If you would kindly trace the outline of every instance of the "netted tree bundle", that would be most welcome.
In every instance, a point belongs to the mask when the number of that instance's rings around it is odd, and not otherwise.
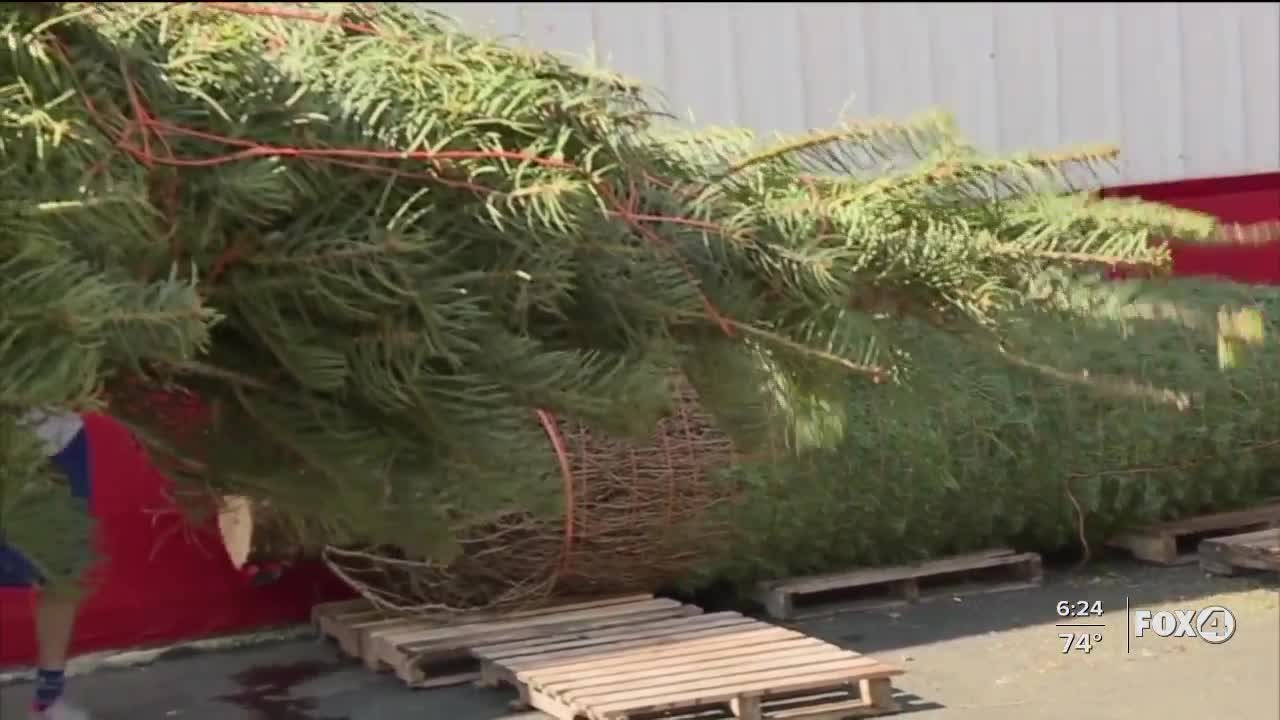
[[[522,508],[454,530],[459,539],[456,556],[449,562],[414,560],[395,548],[325,548],[324,559],[337,574],[380,607],[427,616],[534,606],[553,597],[652,590],[696,574],[710,559],[722,555],[731,534],[726,509],[741,495],[741,488],[720,478],[716,473],[738,460],[732,439],[716,427],[687,381],[677,385],[673,411],[659,422],[648,440],[623,439],[539,412],[537,419],[547,436],[547,453],[556,458],[560,483],[556,499],[561,511],[539,516]]]

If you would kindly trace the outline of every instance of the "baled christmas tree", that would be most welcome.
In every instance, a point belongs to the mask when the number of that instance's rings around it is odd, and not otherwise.
[[[153,304],[183,302],[190,324],[163,322],[142,362],[94,366],[89,376],[111,387],[112,409],[183,476],[220,490],[267,500],[303,544],[389,546],[444,567],[482,536],[491,559],[519,535],[560,532],[565,470],[548,446],[548,417],[560,417],[618,437],[644,437],[671,408],[673,378],[690,381],[719,427],[745,446],[798,447],[832,395],[832,377],[882,385],[948,372],[948,359],[913,353],[932,332],[959,338],[997,367],[1016,366],[1120,400],[1184,407],[1182,392],[1033,359],[1009,348],[1011,334],[1069,343],[1076,321],[1101,322],[1120,332],[1130,310],[1123,287],[1082,282],[1106,264],[1167,265],[1156,237],[1208,237],[1209,219],[1156,206],[1061,194],[1068,172],[1109,160],[1108,149],[1002,159],[987,158],[960,141],[944,117],[850,126],[785,141],[764,153],[746,132],[664,132],[640,89],[617,77],[459,34],[437,16],[392,5],[62,4],[51,14],[13,7],[3,10],[7,45],[3,77],[15,99],[4,147],[22,139],[34,158],[11,182],[64,196],[78,186],[95,210],[59,215],[61,239],[41,243],[44,270],[85,257],[96,283],[117,282]],[[189,390],[210,406],[208,424],[186,433],[153,407],[159,388]],[[205,327],[197,296],[220,314],[206,352],[192,359],[193,337]],[[143,293],[168,272],[189,294]],[[1166,314],[1211,333],[1200,311]],[[34,190],[15,186],[13,196],[27,207]],[[45,400],[15,394],[15,407]],[[118,347],[136,347],[112,327]]]

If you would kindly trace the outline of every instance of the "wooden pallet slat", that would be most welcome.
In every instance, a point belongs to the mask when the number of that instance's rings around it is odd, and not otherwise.
[[[717,705],[726,706],[731,714],[742,720],[843,720],[850,717],[880,715],[897,711],[889,678],[899,670],[872,662],[855,669],[847,667],[814,674],[814,665],[788,679],[778,673],[758,675],[748,684],[744,682],[719,691],[701,688],[674,693],[669,688],[657,689],[641,698],[615,702],[611,705],[597,705],[584,712],[583,704],[561,699],[548,691],[525,688],[521,695],[528,705],[543,711],[557,720],[585,717],[595,720],[609,720],[660,713],[671,719],[706,717],[706,710]],[[788,683],[788,703],[770,703],[769,692],[781,683]],[[805,688],[829,688],[837,684],[856,686],[856,692],[815,692],[811,695],[802,694]]]
[[[757,666],[751,661],[752,653],[738,649],[719,657],[710,657],[671,663],[668,669],[661,661],[638,666],[627,666],[617,669],[613,675],[594,674],[583,677],[573,677],[549,681],[541,677],[535,687],[554,691],[559,696],[569,700],[575,700],[588,697],[603,690],[610,692],[636,691],[656,689],[664,691],[669,688],[673,677],[685,679],[689,676],[713,674],[737,674],[745,667]],[[767,653],[764,663],[769,668],[781,668],[802,665],[808,667],[821,662],[857,659],[857,655],[833,646],[821,647],[812,644],[790,643],[783,647],[772,649]]]
[[[672,682],[660,686],[616,689],[611,687],[598,688],[574,698],[564,698],[591,705],[596,712],[605,715],[657,711],[676,708],[681,702],[696,701],[702,703],[726,702],[739,696],[757,691],[762,692],[784,686],[789,690],[804,689],[802,685],[785,681],[797,678],[803,683],[819,681],[814,687],[858,679],[860,672],[879,665],[874,659],[852,654],[848,657],[820,658],[815,662],[774,660],[771,655],[739,665],[731,672],[700,672],[673,678]]]
[[[407,662],[416,664],[429,660],[439,662],[464,655],[471,657],[470,648],[485,642],[536,637],[539,633],[564,631],[575,628],[612,627],[640,621],[662,619],[678,614],[682,615],[702,611],[694,606],[668,607],[661,611],[614,616],[596,619],[576,617],[568,620],[556,621],[554,616],[547,616],[547,622],[521,627],[517,631],[507,628],[491,631],[478,631],[461,639],[457,638],[441,641],[397,644],[390,640],[375,641],[373,650],[379,662],[395,667]]]
[[[593,701],[606,703],[591,706],[590,716],[602,720],[675,710],[695,704],[704,706],[720,703],[731,703],[745,699],[754,701],[754,712],[759,712],[759,701],[766,692],[784,688],[790,691],[828,687],[837,684],[866,681],[868,693],[884,696],[883,691],[872,692],[872,685],[887,687],[888,677],[895,669],[869,662],[861,665],[853,665],[845,661],[740,675],[734,678],[734,683],[683,683],[668,687],[657,693],[645,691],[635,692],[628,695],[600,696]],[[740,706],[733,709],[740,719],[747,720]],[[892,706],[884,705],[883,711],[893,711]]]
[[[762,583],[757,591],[769,617],[782,620],[848,611],[880,608],[908,603],[935,596],[986,593],[1026,588],[1040,584],[1042,577],[1041,559],[1037,553],[1017,553],[1011,549],[998,548],[913,564],[881,568],[869,568]]]
[[[480,612],[469,614],[463,619],[467,623],[491,622],[541,616],[565,612],[623,605],[653,600],[654,596],[649,593],[642,593],[571,601],[567,599],[549,605],[516,611]]]
[[[311,621],[316,624],[322,617],[330,617],[364,611],[373,610],[372,604],[362,598],[350,600],[321,603],[313,606],[311,613]]]
[[[512,616],[508,620],[474,623],[419,632],[413,630],[408,636],[384,635],[378,631],[371,634],[371,651],[375,664],[389,667],[408,684],[421,687],[432,680],[424,676],[424,669],[431,666],[466,666],[465,674],[458,674],[450,683],[483,680],[481,667],[469,649],[485,642],[531,639],[543,634],[568,630],[615,626],[643,620],[651,620],[700,613],[702,609],[665,599],[655,599],[650,596],[648,600],[576,608],[564,611]]]
[[[540,672],[553,668],[555,672],[575,672],[596,667],[609,668],[629,660],[627,651],[642,651],[654,649],[665,643],[663,638],[625,641],[611,645],[603,650],[599,647],[573,649],[527,657],[518,657],[482,662],[482,674],[487,684],[496,684],[504,680],[513,685],[519,685],[528,681]],[[688,632],[682,637],[686,648],[691,652],[736,646],[742,642],[789,638],[790,631],[771,627],[770,638],[762,631],[749,638],[740,626],[718,626]]]
[[[661,688],[655,688],[642,698],[639,692],[635,698],[606,705],[593,705],[589,717],[603,720],[627,718],[643,715],[650,716],[656,713],[691,712],[688,708],[701,708],[703,712],[716,707],[727,707],[730,713],[740,718],[761,717],[767,701],[765,691],[782,683],[791,682],[797,678],[789,678],[776,674],[762,673],[755,676],[755,685],[740,684],[721,688],[698,688],[680,693],[664,693]],[[800,681],[793,686],[831,687],[835,683],[850,683],[856,686],[862,684],[859,679],[848,677],[851,673],[845,669],[824,675],[797,676]],[[886,702],[881,697],[877,715],[893,711],[892,701]],[[871,708],[874,703],[868,699],[860,706]],[[581,704],[572,703],[571,707],[581,707]],[[858,700],[867,697],[860,692]],[[880,678],[887,687],[888,680]],[[868,686],[881,684],[868,682]],[[773,720],[771,712],[768,717]]]
[[[567,625],[573,622],[657,612],[669,612],[683,607],[678,601],[652,598],[647,600],[623,604],[570,610],[533,616],[517,617],[495,621],[475,622],[409,631],[372,631],[369,638],[376,644],[397,646],[416,644],[425,646],[434,643],[454,643],[461,638],[486,637],[503,637],[505,633],[512,636],[507,639],[513,640],[535,636],[547,626]]]
[[[365,652],[362,627],[369,623],[386,622],[389,617],[386,612],[378,609],[366,600],[356,600],[322,604],[312,609],[313,622],[322,636],[330,638],[336,642],[344,654],[363,659]]]
[[[795,650],[818,651],[827,648],[839,649],[820,640],[797,633],[786,634],[763,630],[755,632],[745,632],[730,636],[722,636],[707,643],[694,642],[652,652],[642,648],[633,653],[618,653],[611,662],[597,663],[590,660],[565,664],[546,665],[518,671],[517,678],[528,678],[530,683],[539,686],[566,681],[575,681],[605,676],[615,679],[641,672],[653,667],[669,668],[672,675],[686,667],[697,669],[704,663],[732,663],[756,656],[767,650],[771,654]]]
[[[655,630],[644,629],[650,622],[629,626],[631,637],[624,634],[605,639],[609,642],[593,646],[580,647],[572,636],[560,635],[564,640],[553,645],[541,646],[531,653],[508,654],[500,648],[482,647],[475,650],[478,656],[501,661],[511,667],[535,667],[552,663],[561,663],[573,657],[588,657],[591,662],[606,665],[616,658],[631,659],[639,653],[670,653],[674,647],[691,648],[710,643],[723,643],[726,637],[735,637],[744,633],[767,630],[799,635],[795,631],[764,625],[753,619],[728,612],[699,615],[689,619],[698,621],[673,627],[667,626]],[[713,631],[700,639],[695,639],[694,632]]]
[[[337,638],[335,634],[354,622],[367,618],[382,617],[386,616],[366,601],[352,601],[350,602],[330,603],[317,606],[312,610],[312,621],[322,635]]]
[[[1232,575],[1244,571],[1265,571],[1280,572],[1280,527],[1208,539],[1200,543],[1198,552],[1201,568],[1210,573],[1225,575]]]
[[[685,639],[690,633],[719,628],[729,629],[753,622],[738,613],[727,612],[648,622],[638,625],[583,630],[579,632],[554,635],[509,643],[479,646],[472,651],[478,657],[488,659],[513,659],[525,656],[544,654],[548,652],[562,653],[607,645],[612,649],[634,642],[635,646],[665,642],[673,638]]]
[[[1189,517],[1130,530],[1109,540],[1107,546],[1127,551],[1139,560],[1162,565],[1177,565],[1193,563],[1198,560],[1197,547],[1202,540],[1223,536],[1280,527],[1280,499],[1274,499],[1246,509]]]
[[[846,688],[834,691],[793,693],[762,698],[760,710],[766,720],[849,720],[853,718],[884,714],[892,702],[889,696],[871,697],[861,687],[853,690]],[[702,709],[662,715],[663,720],[712,720],[716,717],[723,717],[725,713],[715,714]],[[549,715],[541,710],[527,710],[504,716],[498,720],[548,720]],[[869,683],[875,689],[890,689],[887,684]],[[729,715],[738,714],[730,710]]]
[[[922,573],[947,572],[985,566],[993,561],[999,563],[1012,554],[1011,550],[998,549],[972,553],[919,563],[879,568],[858,569],[821,575],[796,578],[785,580],[782,584],[799,592],[820,592],[839,589],[847,586],[850,576],[860,583],[877,583],[911,579]]]
[[[858,697],[850,699],[832,699],[829,693],[819,699],[801,698],[803,703],[774,708],[766,704],[764,708],[764,715],[770,720],[846,720],[850,718],[884,714],[888,709],[897,707],[891,696],[891,684],[885,679],[867,679],[859,681]]]
[[[480,678],[479,663],[468,653],[472,646],[497,641],[535,641],[539,636],[562,630],[581,630],[629,623],[644,619],[663,619],[700,613],[702,609],[646,594],[635,594],[583,601],[567,601],[544,607],[505,613],[475,613],[462,616],[458,621],[448,623],[384,611],[363,600],[317,605],[311,614],[322,634],[335,640],[344,653],[362,660],[372,670],[389,669],[411,687],[432,687],[470,682]]]
[[[703,625],[674,626],[655,630],[636,630],[629,634],[621,634],[611,638],[592,638],[585,641],[569,641],[553,646],[540,646],[519,650],[491,652],[488,647],[472,651],[477,658],[487,662],[501,660],[511,667],[536,667],[554,662],[560,664],[578,659],[585,659],[607,667],[612,657],[623,651],[634,651],[663,646],[676,641],[709,641],[739,632],[751,620],[719,619]]]

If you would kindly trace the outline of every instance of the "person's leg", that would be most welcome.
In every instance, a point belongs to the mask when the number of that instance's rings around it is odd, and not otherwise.
[[[64,590],[46,589],[39,593],[36,610],[36,634],[38,654],[37,673],[32,707],[40,713],[61,700],[65,686],[65,673],[79,602],[77,593]]]
[[[32,708],[39,717],[82,717],[78,712],[61,706],[65,683],[65,673],[82,591],[82,578],[71,578],[61,585],[45,587],[39,591],[36,610],[37,674]],[[88,442],[85,430],[81,429],[69,445],[50,460],[67,479],[71,496],[85,504],[84,511],[88,513],[91,488]],[[81,543],[85,565],[90,556],[90,537],[68,539],[72,542]],[[62,711],[57,715],[50,715],[56,709]]]
[[[50,590],[39,592],[36,611],[36,626],[39,668],[57,670],[65,669],[73,633],[75,619],[79,604],[79,599],[76,594]]]
[[[67,590],[39,589],[42,579],[40,572],[28,558],[15,548],[0,545],[0,587],[19,588],[37,588],[35,619],[37,647],[37,665],[32,710],[36,717],[41,717],[61,699],[65,683],[65,671],[78,603],[76,594]]]

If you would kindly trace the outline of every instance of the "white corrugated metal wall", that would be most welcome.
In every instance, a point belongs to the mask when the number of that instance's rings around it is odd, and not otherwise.
[[[486,3],[422,3],[457,17],[468,30],[516,36],[531,46],[588,59],[593,51],[602,64],[661,89],[670,109],[704,124],[745,126],[760,131],[797,132],[834,123],[839,117],[904,116],[935,106],[952,111],[965,131],[984,149],[1011,151],[1100,142],[1119,144],[1124,155],[1122,175],[1109,181],[1144,182],[1280,170],[1280,3],[1266,3]]]

